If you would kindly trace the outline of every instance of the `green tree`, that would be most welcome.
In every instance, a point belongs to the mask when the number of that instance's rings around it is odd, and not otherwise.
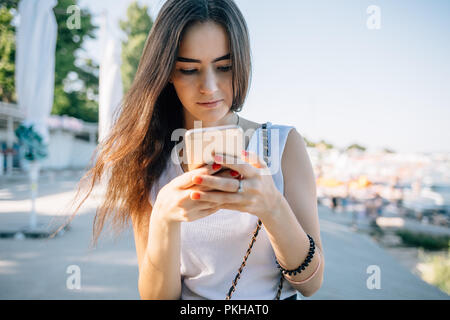
[[[78,55],[83,50],[83,44],[86,39],[94,39],[97,27],[92,24],[92,15],[85,9],[79,9],[79,13],[80,23],[73,28],[68,22],[71,17],[77,15],[77,12],[68,11],[69,6],[77,5],[77,0],[58,0],[57,6],[55,6],[54,10],[58,28],[55,58],[55,81],[54,102],[52,110],[52,114],[72,116],[90,122],[98,122],[98,65],[88,58],[82,58]]]
[[[316,145],[316,144],[305,137],[304,136],[304,140],[307,147],[315,147]]]
[[[12,23],[14,16],[14,14],[17,10],[18,0],[10,0],[0,2],[0,101],[7,102],[12,102],[16,101],[14,77],[15,71],[15,28]]]
[[[365,151],[366,149],[366,148],[358,144],[353,144],[349,146],[348,146],[346,150],[356,149],[361,151]]]
[[[95,38],[94,32],[98,28],[91,23],[92,15],[86,10],[80,10],[80,28],[69,28],[68,21],[73,12],[67,12],[67,8],[77,4],[77,0],[59,0],[54,9],[57,24],[57,38],[55,56],[55,78],[54,101],[52,114],[73,116],[86,121],[93,122],[98,122],[98,66],[90,59],[82,59],[76,55],[83,49],[83,42],[88,38]],[[15,61],[15,28],[12,23],[18,8],[18,0],[3,0],[0,4],[0,101],[11,102],[16,101],[14,85]]]
[[[121,69],[121,73],[124,91],[127,92],[133,81],[143,50],[147,36],[153,25],[153,21],[148,12],[148,7],[144,5],[145,6],[140,7],[136,0],[129,5],[127,12],[127,20],[121,21],[119,23],[121,28],[127,36],[126,40],[122,42],[122,53],[121,57],[122,61]]]
[[[382,150],[386,153],[395,153],[395,151],[389,148],[385,148]]]
[[[321,140],[317,143],[316,142],[315,146],[319,146],[319,145],[324,147],[326,149],[332,149],[335,147],[332,144],[328,143],[324,140],[323,139]]]

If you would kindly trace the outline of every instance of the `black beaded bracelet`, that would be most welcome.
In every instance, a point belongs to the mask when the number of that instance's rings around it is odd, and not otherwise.
[[[275,259],[276,261],[277,267],[285,274],[287,274],[292,275],[292,274],[296,275],[297,273],[301,273],[309,264],[310,263],[315,251],[315,244],[313,238],[309,235],[307,234],[308,237],[310,242],[310,248],[308,254],[308,255],[303,263],[296,269],[292,270],[288,270],[284,268],[278,263],[277,259]]]

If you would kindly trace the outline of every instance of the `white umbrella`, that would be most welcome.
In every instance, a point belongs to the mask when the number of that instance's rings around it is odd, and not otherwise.
[[[99,143],[109,134],[113,121],[114,113],[119,106],[123,95],[123,88],[120,69],[121,63],[121,44],[118,38],[114,36],[114,32],[109,23],[108,18],[106,13],[103,13],[102,20],[100,37],[102,50],[99,72]]]
[[[24,126],[33,125],[34,130],[41,135],[44,143],[48,145],[49,137],[47,126],[47,119],[51,112],[53,104],[54,84],[55,53],[57,33],[57,23],[52,9],[57,4],[57,0],[21,0],[18,7],[20,20],[16,34],[16,58],[15,65],[16,69],[15,82],[19,106],[25,115]],[[31,182],[32,211],[30,218],[30,229],[36,229],[35,198],[37,194],[37,180],[39,173],[39,161],[31,161],[29,170]]]

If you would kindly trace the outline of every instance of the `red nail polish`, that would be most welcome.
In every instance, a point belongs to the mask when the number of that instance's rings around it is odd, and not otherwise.
[[[233,176],[234,177],[239,175],[239,172],[235,171],[236,170],[231,170],[230,172],[231,176]]]
[[[196,192],[195,191],[192,195],[192,199],[196,200],[200,199],[200,194]]]
[[[214,163],[212,166],[213,170],[217,170],[221,168],[222,166],[220,164]]]
[[[193,182],[196,184],[201,184],[203,180],[201,177],[196,176],[195,178],[194,176]]]

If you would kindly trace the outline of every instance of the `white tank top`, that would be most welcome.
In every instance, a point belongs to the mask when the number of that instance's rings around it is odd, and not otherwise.
[[[215,213],[195,221],[181,223],[181,265],[180,270],[182,281],[181,300],[224,300],[229,290],[246,253],[254,231],[257,225],[258,217],[249,213],[225,209],[221,209]],[[275,262],[275,255],[263,223],[231,299],[240,300],[246,299],[253,300],[272,300],[276,295],[280,278],[280,273]],[[269,161],[273,180],[278,190],[284,195],[284,186],[281,165],[281,158],[289,131],[295,127],[282,125],[273,125],[268,121],[268,137],[270,148]],[[153,206],[160,189],[174,178],[184,173],[179,161],[170,160],[168,165],[162,174],[159,180],[154,183],[150,192],[149,200]],[[257,152],[263,160],[263,141],[261,126],[253,132],[246,151]],[[301,295],[284,279],[280,300],[296,294],[299,300]]]

